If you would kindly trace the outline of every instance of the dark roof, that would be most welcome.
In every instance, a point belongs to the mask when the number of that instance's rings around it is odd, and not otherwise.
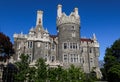
[[[93,40],[91,39],[85,38],[81,38],[80,41],[81,41],[85,42],[83,41],[88,42],[93,42]]]
[[[50,35],[51,38],[55,38],[59,36],[56,35]]]

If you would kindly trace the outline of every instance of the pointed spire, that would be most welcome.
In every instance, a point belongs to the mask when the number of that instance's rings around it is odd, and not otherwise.
[[[48,33],[47,27],[45,31]]]
[[[91,38],[95,41],[97,41],[97,39],[95,33],[93,33],[93,38]]]

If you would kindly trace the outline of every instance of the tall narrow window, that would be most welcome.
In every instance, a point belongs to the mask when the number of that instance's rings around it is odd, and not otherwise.
[[[33,42],[31,40],[30,44],[30,48],[34,47],[33,46]]]
[[[93,62],[93,58],[90,58],[90,62],[92,63]]]
[[[67,62],[68,58],[67,55],[64,55],[64,62]]]
[[[73,44],[73,49],[77,48],[76,47],[76,44],[74,42]]]
[[[55,58],[53,55],[51,61],[54,62]]]
[[[72,49],[72,43],[70,43],[70,49]]]
[[[67,43],[64,43],[64,49],[67,49]]]
[[[78,54],[74,54],[74,62],[78,62]]]
[[[28,43],[27,42],[28,45],[28,49],[30,45],[29,44],[29,40]]]
[[[55,48],[55,44],[53,42],[52,44],[52,50],[56,49]]]
[[[32,41],[28,41],[28,48],[32,48],[33,46],[33,42]]]
[[[89,52],[92,53],[92,49],[91,47]]]

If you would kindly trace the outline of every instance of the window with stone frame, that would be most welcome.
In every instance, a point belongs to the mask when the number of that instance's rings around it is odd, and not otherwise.
[[[68,62],[68,58],[67,54],[64,54],[63,59],[64,62]]]
[[[75,26],[73,26],[72,25],[71,30],[75,30]]]
[[[51,45],[53,51],[54,49],[55,51],[55,43],[52,43],[52,47]]]
[[[90,62],[92,63],[93,62],[93,58],[90,58]]]
[[[30,42],[30,48],[34,47],[33,46],[33,42],[31,40]]]
[[[90,46],[89,51],[89,53],[92,53],[92,48]]]
[[[78,62],[78,54],[74,54],[74,62]]]
[[[79,54],[70,54],[70,62],[74,63],[78,63],[79,62],[78,59],[79,61],[78,55]]]
[[[75,49],[76,44],[74,42],[73,45],[73,49]]]
[[[51,59],[52,62],[56,61],[55,60],[55,56],[52,56]]]
[[[32,41],[28,41],[28,48],[33,48],[33,42]]]
[[[67,49],[67,43],[64,43],[64,47],[63,45],[64,49]]]
[[[72,43],[70,43],[70,49],[72,49]]]

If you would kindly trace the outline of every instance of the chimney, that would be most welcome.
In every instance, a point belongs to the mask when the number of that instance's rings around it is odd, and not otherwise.
[[[43,25],[43,11],[39,10],[37,12],[37,17],[36,26],[39,25]]]
[[[59,4],[58,6],[57,13],[57,17],[61,17],[62,13],[62,5]]]

